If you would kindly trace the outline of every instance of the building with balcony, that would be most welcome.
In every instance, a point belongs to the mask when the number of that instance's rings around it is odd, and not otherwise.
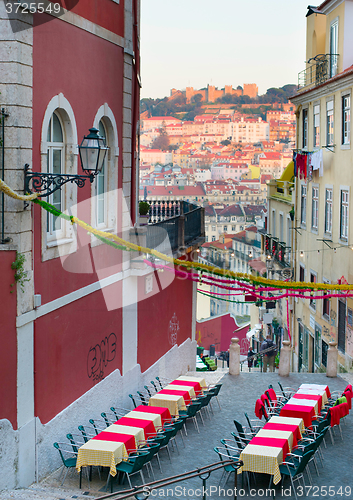
[[[353,156],[351,126],[351,107],[353,87],[353,47],[351,41],[351,34],[353,22],[353,3],[349,0],[340,1],[326,0],[318,8],[308,7],[307,17],[306,68],[299,74],[298,91],[290,100],[296,105],[297,123],[297,138],[296,179],[294,220],[296,253],[293,260],[296,280],[325,283],[353,282],[353,262],[352,258],[353,230],[352,194],[353,176],[352,168]],[[348,371],[352,367],[353,355],[353,301],[342,296],[338,298],[314,300],[299,300],[293,303],[294,314],[297,321],[293,321],[295,356],[295,367],[299,370],[312,372],[325,367],[329,341],[338,342],[338,364]]]

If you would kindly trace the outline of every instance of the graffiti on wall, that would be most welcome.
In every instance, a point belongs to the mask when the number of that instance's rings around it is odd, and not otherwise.
[[[104,379],[104,370],[107,366],[109,362],[111,362],[115,359],[116,355],[116,346],[117,338],[115,334],[111,333],[109,336],[104,338],[100,343],[90,348],[88,353],[87,360],[87,369],[88,377],[93,379],[92,380],[96,383]]]
[[[174,313],[172,318],[169,323],[168,331],[168,335],[169,343],[173,346],[177,344],[177,337],[179,329],[180,329],[179,322],[175,313]]]

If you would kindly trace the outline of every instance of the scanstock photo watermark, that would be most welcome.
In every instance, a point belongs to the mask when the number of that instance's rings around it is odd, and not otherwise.
[[[159,498],[199,498],[211,498],[215,496],[219,498],[253,498],[257,499],[264,498],[291,498],[294,492],[292,486],[284,487],[283,486],[278,489],[270,488],[265,489],[259,488],[251,488],[249,491],[242,488],[223,488],[215,486],[195,488],[190,488],[182,486],[176,486],[175,488],[151,489],[148,487],[143,488],[144,494],[146,498],[150,497]],[[350,486],[305,486],[298,485],[295,490],[297,497],[310,498],[322,498],[326,497],[339,498],[351,498],[352,490]]]
[[[4,0],[5,8],[13,33],[23,31],[51,21],[55,18],[63,16],[67,11],[71,11],[79,2],[81,0],[57,0],[53,1],[47,0],[28,1],[18,0]],[[35,14],[36,19],[32,18]]]

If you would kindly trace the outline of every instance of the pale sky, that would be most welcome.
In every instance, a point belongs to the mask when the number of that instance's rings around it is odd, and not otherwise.
[[[309,0],[142,0],[141,37],[141,72],[142,82],[141,97],[163,98],[170,95],[170,88],[184,89],[187,85],[199,89],[211,84],[222,89],[227,83],[235,88],[246,83],[257,83],[261,95],[270,87],[280,87],[286,84],[297,84],[297,73],[305,68],[305,49],[306,17]]]

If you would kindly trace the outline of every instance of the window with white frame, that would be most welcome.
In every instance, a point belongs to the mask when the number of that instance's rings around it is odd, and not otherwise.
[[[102,168],[96,178],[96,227],[107,225],[106,195],[107,187],[107,156],[106,154]],[[100,120],[99,125],[99,135],[104,138],[105,143],[107,146],[107,136],[105,127],[102,120]]]
[[[316,283],[317,281],[317,273],[313,271],[310,271],[310,282],[312,283]],[[311,297],[309,301],[311,309],[316,309],[316,300],[312,298]],[[311,292],[311,295],[314,295],[315,291]]]
[[[331,100],[326,103],[326,145],[333,145],[334,143],[334,104],[333,100]]]
[[[63,174],[65,171],[65,150],[63,126],[59,117],[58,113],[54,112],[50,119],[47,134],[47,172],[54,174]],[[59,217],[56,217],[47,211],[47,237],[48,241],[52,239],[59,239],[62,235],[63,220]],[[48,199],[48,202],[61,212],[66,208],[63,205],[63,191],[60,189],[51,194]]]
[[[314,135],[313,145],[315,149],[316,148],[320,146],[320,104],[315,104],[313,110],[313,115]]]
[[[330,314],[330,298],[327,297],[328,293],[328,291],[323,291],[323,296],[324,298],[322,299],[323,309],[322,313],[324,318],[327,320],[329,320]],[[324,278],[323,281],[323,283],[329,284],[330,282]]]
[[[317,230],[318,228],[318,221],[319,201],[319,188],[313,185],[312,190],[312,221],[311,219],[312,224],[311,225],[313,230]]]
[[[342,189],[340,193],[340,239],[346,241],[348,241],[348,220],[349,200],[349,194],[348,190],[344,189]]]
[[[332,232],[332,211],[333,193],[333,189],[331,188],[326,188],[325,191],[325,233],[331,234]]]
[[[346,145],[350,144],[350,95],[344,95],[346,96],[342,96],[342,145]]]
[[[307,188],[306,184],[302,184],[301,187],[301,224],[304,225],[306,224],[306,213],[307,193]]]
[[[272,217],[271,232],[272,236],[276,237],[276,212],[273,208],[272,213]]]
[[[279,216],[279,239],[282,243],[283,241],[283,213],[280,213]]]
[[[303,109],[302,114],[302,147],[303,149],[307,148],[308,144],[308,109]]]
[[[336,19],[331,23],[330,28],[330,77],[334,77],[337,73],[338,67],[338,19]]]

